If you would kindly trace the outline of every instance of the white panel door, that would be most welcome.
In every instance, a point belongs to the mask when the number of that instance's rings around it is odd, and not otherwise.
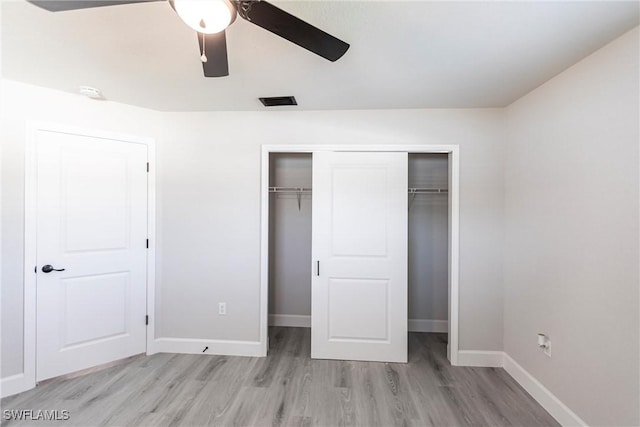
[[[94,137],[45,131],[38,131],[36,140],[37,170],[37,380],[47,379],[144,352],[146,348],[146,263],[147,215],[147,149],[144,145]]]
[[[407,362],[407,221],[408,153],[373,152],[313,152],[313,217],[312,228],[314,272],[312,283],[312,354],[313,358],[396,362]]]

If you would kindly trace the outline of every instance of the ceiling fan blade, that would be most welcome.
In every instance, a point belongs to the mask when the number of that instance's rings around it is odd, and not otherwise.
[[[225,31],[213,34],[204,34],[204,50],[207,60],[206,62],[203,62],[203,68],[205,77],[221,77],[229,75],[228,66],[226,38]],[[200,48],[200,52],[203,52],[203,34],[197,32]]]
[[[239,15],[245,19],[310,51],[331,61],[335,61],[344,55],[350,45],[339,39],[274,6],[266,1],[252,1],[247,9],[246,13],[241,13],[239,8]]]
[[[43,9],[53,12],[83,9],[124,4],[140,3],[160,1],[165,1],[163,0],[26,0],[30,3]]]

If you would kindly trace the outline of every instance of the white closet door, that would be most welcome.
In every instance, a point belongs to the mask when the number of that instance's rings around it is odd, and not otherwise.
[[[146,315],[147,153],[146,146],[102,138],[51,132],[38,132],[37,146],[37,380],[43,380],[144,352],[146,347]]]
[[[407,362],[407,220],[408,153],[373,152],[318,152],[313,154],[313,208],[312,235],[314,273],[312,284],[312,354],[313,358],[396,362]]]

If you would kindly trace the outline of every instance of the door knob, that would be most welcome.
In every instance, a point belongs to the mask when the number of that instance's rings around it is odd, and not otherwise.
[[[53,271],[65,271],[65,269],[64,268],[60,269],[56,269],[51,265],[45,265],[42,267],[42,271],[45,273],[49,273]]]

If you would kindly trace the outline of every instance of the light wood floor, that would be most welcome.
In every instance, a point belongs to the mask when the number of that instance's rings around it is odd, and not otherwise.
[[[189,425],[254,426],[273,425],[338,426],[349,425],[374,426],[558,426],[555,420],[543,409],[502,369],[451,367],[446,358],[446,334],[411,333],[409,340],[409,364],[397,364],[316,360],[310,359],[310,328],[270,328],[271,351],[267,358],[162,354],[137,358],[124,364],[72,379],[56,379],[45,382],[33,390],[2,400],[2,409],[69,410],[69,421],[23,423],[3,420],[3,425],[45,425],[56,424],[68,426],[119,425]]]

